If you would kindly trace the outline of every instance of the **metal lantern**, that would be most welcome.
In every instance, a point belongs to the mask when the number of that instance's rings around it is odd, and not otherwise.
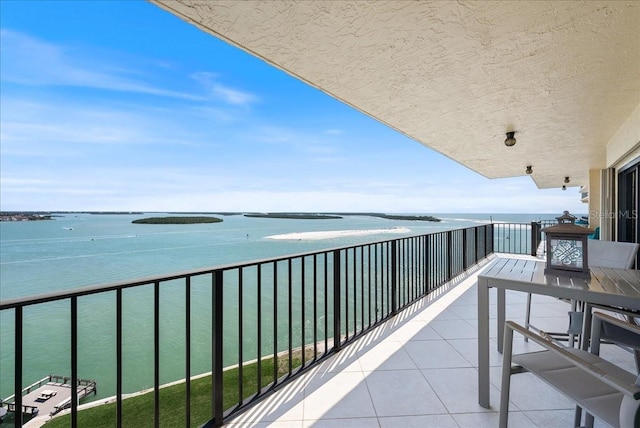
[[[545,274],[569,275],[575,276],[588,277],[590,274],[588,263],[588,254],[587,245],[588,235],[594,233],[594,230],[584,227],[575,224],[576,217],[564,211],[563,215],[557,218],[558,224],[540,230],[546,234],[546,247],[547,259],[546,263]]]

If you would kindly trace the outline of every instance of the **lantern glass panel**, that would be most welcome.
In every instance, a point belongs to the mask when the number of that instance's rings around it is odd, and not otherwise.
[[[551,266],[560,268],[583,269],[583,244],[581,240],[577,240],[564,238],[553,238],[550,240],[551,248]]]

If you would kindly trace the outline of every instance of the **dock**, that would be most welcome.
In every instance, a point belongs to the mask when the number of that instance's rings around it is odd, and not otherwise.
[[[55,375],[50,375],[22,390],[22,414],[32,417],[40,415],[53,415],[66,408],[70,407],[72,390],[71,377]],[[97,386],[95,380],[78,379],[76,387],[79,401],[91,394],[95,394]],[[15,396],[13,395],[1,400],[0,407],[5,412],[0,412],[3,417],[5,413],[16,413]]]

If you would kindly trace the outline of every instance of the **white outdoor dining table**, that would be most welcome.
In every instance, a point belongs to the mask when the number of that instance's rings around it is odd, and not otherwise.
[[[544,274],[545,262],[541,261],[510,258],[497,258],[478,278],[478,388],[479,404],[488,409],[490,405],[489,318],[489,288],[497,288],[497,331],[498,351],[502,352],[505,317],[505,290],[512,290],[561,298],[603,305],[615,306],[633,310],[640,310],[640,270],[592,267],[590,278],[585,278]]]

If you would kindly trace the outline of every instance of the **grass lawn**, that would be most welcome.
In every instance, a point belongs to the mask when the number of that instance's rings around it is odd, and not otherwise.
[[[160,389],[160,414],[161,426],[172,427],[185,426],[185,383],[171,386]],[[123,426],[141,428],[154,426],[154,395],[152,391],[145,394],[128,398],[122,401]],[[208,421],[211,417],[211,375],[197,379],[191,381],[191,426],[196,427]],[[116,403],[111,403],[83,410],[78,412],[78,426],[96,428],[112,428],[116,419]],[[223,375],[223,408],[228,409],[237,404],[239,400],[238,387],[238,369],[226,370]],[[257,362],[243,366],[243,399],[253,395],[257,390]],[[272,358],[262,360],[262,386],[266,386],[273,381],[274,362]],[[67,427],[71,426],[70,415],[64,415],[53,419],[45,424],[45,428],[56,428]],[[278,376],[284,376],[288,371],[288,355],[278,358]],[[293,367],[299,367],[302,363],[301,352],[293,353]]]

